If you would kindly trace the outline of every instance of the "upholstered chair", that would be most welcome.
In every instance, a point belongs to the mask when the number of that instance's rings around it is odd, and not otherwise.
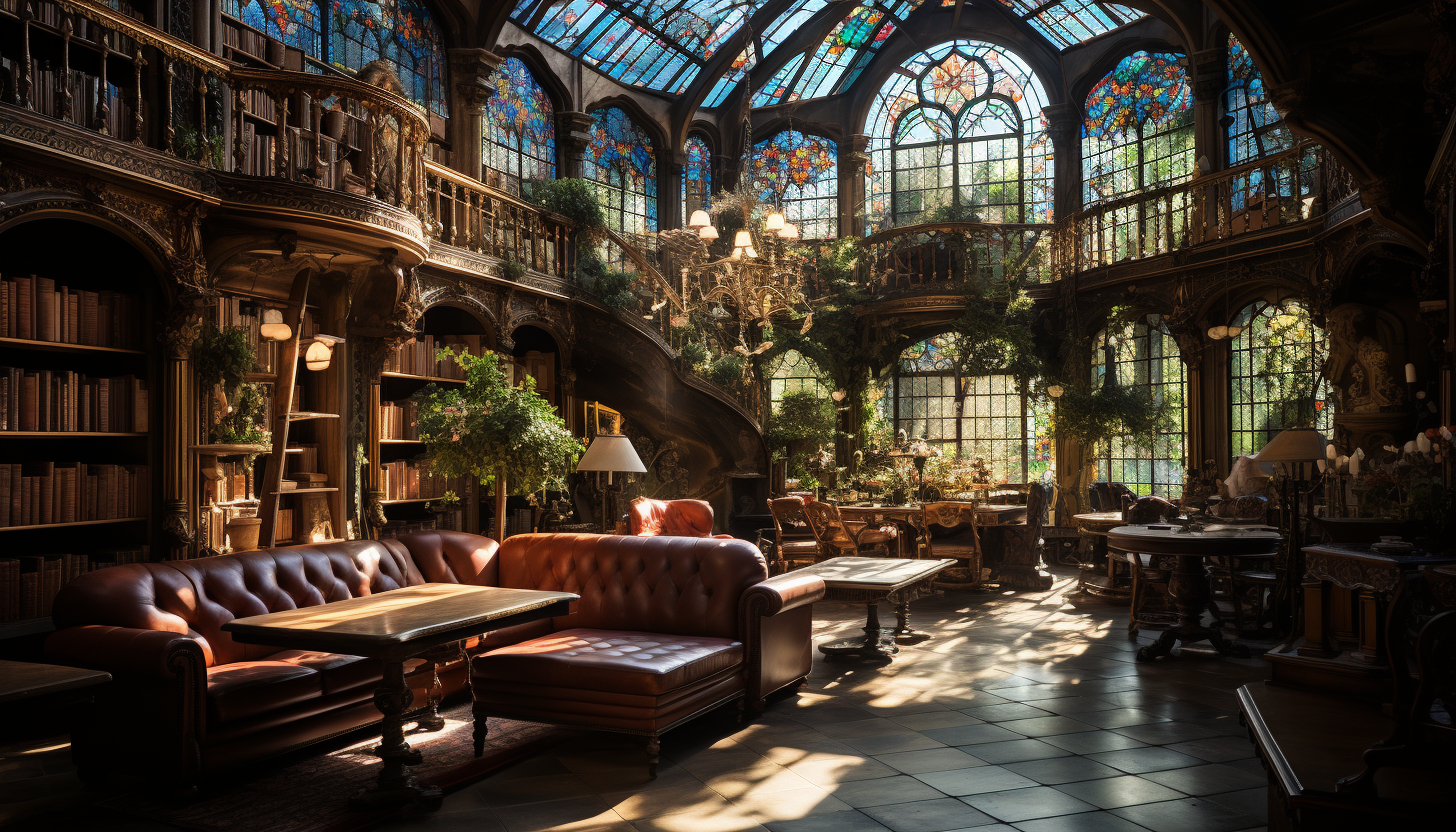
[[[1042,570],[1041,538],[1048,500],[1048,488],[1035,482],[1028,488],[1026,523],[996,527],[1002,536],[1003,548],[997,561],[986,563],[993,571],[993,577],[1001,586],[1031,591],[1049,589],[1053,581],[1052,577]]]
[[[873,556],[888,557],[893,556],[897,535],[894,530],[870,527],[853,530],[843,521],[836,505],[817,500],[804,505],[804,512],[818,544],[818,560],[842,556]]]
[[[1158,496],[1143,496],[1133,501],[1125,513],[1125,520],[1131,524],[1141,524],[1158,523],[1177,519],[1181,510],[1178,505]]]
[[[682,499],[668,501],[639,497],[629,506],[630,535],[642,537],[657,536],[712,537],[731,539],[732,535],[716,535],[712,534],[714,514],[712,507],[706,501]]]
[[[926,530],[925,545],[925,558],[957,558],[957,564],[939,573],[935,582],[937,586],[950,589],[973,588],[982,584],[982,551],[977,528],[978,521],[974,502],[932,502],[923,507],[923,525]]]

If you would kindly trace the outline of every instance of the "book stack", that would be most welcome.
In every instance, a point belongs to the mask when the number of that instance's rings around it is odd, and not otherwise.
[[[21,368],[0,367],[0,431],[123,432],[143,433],[149,431],[149,402],[147,382],[130,375],[112,378],[92,378],[70,371],[27,371]]]
[[[410,399],[397,402],[383,402],[379,408],[380,439],[392,440],[418,440],[418,405]]]
[[[150,552],[146,545],[133,548],[106,550],[89,554],[55,554],[0,558],[0,622],[20,621],[50,616],[56,595],[67,582],[83,574],[110,566],[148,561]]]
[[[413,343],[401,345],[385,363],[384,371],[420,376],[428,376],[453,379],[465,379],[464,370],[453,360],[437,361],[437,351],[443,347],[462,349],[472,355],[483,355],[488,349],[481,344],[482,336],[477,335],[455,336],[443,336],[421,335]]]
[[[385,500],[435,499],[444,495],[446,491],[455,491],[458,495],[464,492],[463,481],[459,478],[450,478],[435,474],[430,460],[399,460],[381,464],[381,491]]]
[[[60,464],[48,462],[0,463],[0,527],[43,525],[89,521],[143,518],[148,510],[149,470],[145,465],[125,465],[72,463]]]
[[[213,503],[228,504],[254,499],[249,492],[247,483],[249,463],[244,460],[232,460],[217,463],[216,469],[221,473],[218,479],[209,482],[207,495]]]
[[[54,280],[33,275],[0,280],[0,336],[28,340],[125,349],[142,349],[143,305],[137,297],[109,291],[90,292],[57,285]]]
[[[259,59],[264,59],[266,55],[266,36],[261,33],[229,20],[223,25],[223,35],[224,45]]]

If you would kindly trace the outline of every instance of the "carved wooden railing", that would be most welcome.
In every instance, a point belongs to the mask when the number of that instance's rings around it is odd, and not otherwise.
[[[861,244],[863,250],[856,267],[860,281],[878,295],[886,292],[923,290],[964,279],[967,274],[990,274],[1001,280],[1024,273],[1035,283],[1050,280],[1054,276],[1053,241],[1055,227],[1049,224],[993,224],[974,222],[933,222],[890,228],[865,238]]]
[[[570,224],[564,219],[433,162],[425,162],[427,223],[430,236],[442,243],[467,249],[521,265],[564,281],[570,281],[575,270],[575,253],[570,243]]]
[[[422,216],[424,163],[429,134],[429,120],[423,109],[398,95],[348,77],[247,68],[218,57],[151,26],[123,0],[114,8],[93,0],[0,0],[0,50],[11,68],[12,93],[1,101],[111,137],[182,158],[208,168],[276,178],[368,196]]]

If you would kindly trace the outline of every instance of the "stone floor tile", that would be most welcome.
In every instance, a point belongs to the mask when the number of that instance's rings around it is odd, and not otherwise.
[[[1257,787],[1233,792],[1210,795],[1206,799],[1242,813],[1257,816],[1267,813],[1268,791],[1267,786]]]
[[[1036,707],[1063,716],[1099,711],[1104,711],[1119,707],[1104,700],[1090,696],[1073,696],[1046,700],[1037,700]]]
[[[965,726],[927,730],[920,732],[925,736],[946,745],[959,746],[1020,739],[1022,735],[995,724],[975,724]]]
[[[656,815],[672,814],[691,810],[717,808],[726,809],[730,805],[728,799],[707,785],[701,784],[646,791],[602,795],[602,799],[606,801],[617,814],[630,821]]]
[[[1256,752],[1252,743],[1245,737],[1213,737],[1168,745],[1163,747],[1213,763],[1222,763],[1254,757]]]
[[[930,729],[948,728],[979,724],[986,721],[969,715],[961,711],[949,710],[944,710],[892,717],[892,721],[908,729],[919,731]]]
[[[987,722],[997,723],[1006,721],[1048,716],[1053,715],[1048,711],[1042,710],[1030,704],[1009,702],[1002,704],[963,709],[960,712]]]
[[[958,748],[946,747],[919,751],[895,753],[877,756],[875,759],[906,774],[918,774],[968,768],[985,765],[985,761]]]
[[[941,798],[932,800],[872,807],[863,812],[894,832],[948,832],[961,829],[985,826],[996,823],[996,819],[954,798]]]
[[[723,810],[712,808],[702,808],[680,813],[650,817],[632,821],[632,826],[639,832],[766,832],[766,828],[749,815],[734,807]]]
[[[1119,777],[1062,784],[1055,787],[1101,809],[1110,809],[1146,803],[1180,799],[1182,793],[1134,775],[1124,775]]]
[[[1131,774],[1135,774],[1200,765],[1202,760],[1160,747],[1145,747],[1085,755],[1090,759]]]
[[[770,761],[765,760],[762,764],[742,771],[728,772],[705,779],[704,783],[718,793],[731,800],[755,794],[763,794],[815,787],[814,784],[791,770]]]
[[[885,832],[888,828],[866,815],[856,810],[812,814],[803,818],[779,821],[767,820],[764,824],[773,832]]]
[[[1014,825],[1018,832],[1147,832],[1141,827],[1107,812],[1089,812],[1020,822]]]
[[[1103,764],[1078,756],[1070,756],[1006,764],[1004,767],[1044,785],[1052,785],[1119,776],[1121,772]]]
[[[1192,796],[1203,796],[1255,788],[1265,785],[1265,778],[1228,766],[1216,764],[1208,764],[1145,774],[1146,778]]]
[[[1013,822],[1091,811],[1094,807],[1078,799],[1049,787],[1038,787],[979,794],[961,798],[967,804],[1001,821]]]
[[[852,808],[823,788],[811,787],[770,793],[756,793],[732,800],[733,806],[764,824],[772,821],[786,821],[821,813],[839,813]]]
[[[841,723],[822,724],[818,730],[829,738],[843,741],[852,738],[900,733],[908,727],[886,718],[878,717]]]
[[[1066,756],[1072,753],[1042,740],[1029,739],[1009,741],[968,746],[963,749],[990,764],[1000,764],[1055,757]]]
[[[941,792],[912,777],[905,775],[897,775],[890,777],[841,783],[831,789],[833,795],[856,809],[898,803],[905,803],[933,799],[942,796]]]
[[[1062,716],[1050,716],[997,723],[1000,727],[1032,738],[1098,730],[1094,727],[1072,717]]]
[[[1112,730],[1117,733],[1154,745],[1161,745],[1216,736],[1214,732],[1182,722],[1171,721],[1132,726]]]
[[[988,689],[990,693],[1010,701],[1021,702],[1031,702],[1064,697],[1064,693],[1055,685],[1049,684],[1031,684],[1022,686]]]
[[[1087,754],[1133,748],[1147,747],[1145,743],[1108,731],[1095,731],[1046,737],[1043,741],[1072,753]]]
[[[815,786],[827,787],[846,782],[894,776],[898,772],[893,768],[871,757],[849,754],[814,752],[799,759],[780,762],[786,768]]]
[[[508,832],[536,832],[566,828],[581,825],[605,825],[626,820],[613,810],[600,796],[530,803],[493,809],[495,816]]]
[[[855,738],[844,740],[845,744],[866,755],[874,755],[898,752],[919,750],[927,748],[941,747],[947,744],[936,740],[925,734],[902,729],[899,733]],[[940,729],[946,731],[959,731],[995,727],[990,725],[976,725],[950,729]]]
[[[945,794],[957,797],[992,792],[1033,787],[1037,785],[1034,780],[999,766],[982,766],[965,769],[925,773],[916,775],[917,779]]]
[[[1263,818],[1250,816],[1212,801],[1195,798],[1186,798],[1181,800],[1132,806],[1111,810],[1114,814],[1145,827],[1154,832],[1231,832],[1256,826],[1263,822]]]
[[[1115,709],[1072,714],[1071,718],[1101,729],[1112,729],[1168,721],[1168,718],[1137,709],[1116,707]]]

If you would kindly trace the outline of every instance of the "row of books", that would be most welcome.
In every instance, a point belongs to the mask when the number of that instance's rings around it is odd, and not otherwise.
[[[0,431],[135,432],[141,433],[149,431],[149,399],[147,382],[130,375],[112,378],[91,378],[72,371],[26,371],[20,368],[0,367]]]
[[[274,153],[276,138],[275,136],[259,132],[256,125],[250,122],[245,124],[243,128],[244,155],[243,162],[243,172],[255,176],[267,176],[276,175],[277,171]]]
[[[105,567],[149,561],[149,548],[144,545],[130,548],[101,551],[90,554],[58,554],[0,558],[0,622],[11,622],[51,616],[54,598],[64,585],[80,575]]]
[[[445,336],[421,335],[412,343],[404,344],[385,362],[384,371],[423,376],[431,376],[454,379],[465,379],[465,371],[453,360],[437,360],[438,349],[445,347],[462,349],[472,355],[482,355],[489,349],[482,344],[483,335]]]
[[[0,527],[40,525],[89,521],[143,518],[148,510],[149,468],[143,465],[67,463],[46,462],[0,463]]]
[[[448,490],[460,495],[464,492],[463,482],[458,478],[446,477],[435,473],[430,460],[398,460],[381,464],[381,489],[384,500],[432,499],[442,497]]]
[[[30,275],[0,280],[0,336],[48,342],[140,350],[144,323],[140,298],[111,291],[90,292],[57,285],[53,279]]]
[[[415,520],[401,520],[391,521],[378,530],[378,539],[395,539],[402,534],[421,531],[446,530],[463,531],[464,519],[464,510],[457,510],[440,513],[429,519]]]
[[[404,400],[396,402],[383,402],[379,407],[380,438],[387,440],[418,440],[418,404],[411,400]]]
[[[244,459],[230,459],[219,462],[213,472],[218,475],[216,480],[209,478],[205,480],[205,499],[212,503],[225,504],[254,499],[248,485],[250,463]]]

